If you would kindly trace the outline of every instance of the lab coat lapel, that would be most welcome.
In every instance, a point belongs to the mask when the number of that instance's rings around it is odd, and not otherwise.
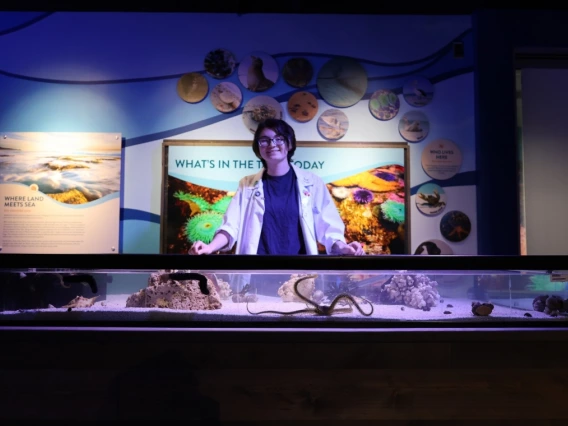
[[[300,169],[294,165],[292,165],[296,174],[298,181],[298,186],[300,199],[300,203],[302,211],[303,212],[307,211],[309,206],[311,205],[311,199],[313,187],[313,180],[311,175],[304,173],[302,169]],[[305,214],[302,215],[305,217]]]
[[[262,181],[262,176],[265,169],[261,169],[253,178],[252,184],[247,188],[247,197],[249,200],[249,205],[253,207],[252,209],[256,214],[260,214],[260,218],[264,214],[265,206],[265,202],[264,191]]]

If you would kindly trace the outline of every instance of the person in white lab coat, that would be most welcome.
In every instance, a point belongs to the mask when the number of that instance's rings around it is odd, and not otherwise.
[[[275,255],[318,254],[318,243],[322,244],[328,254],[343,255],[365,255],[364,248],[356,241],[347,244],[344,237],[345,226],[325,184],[320,177],[310,172],[299,168],[292,164],[292,157],[296,149],[296,141],[294,129],[282,119],[268,119],[260,123],[255,133],[252,145],[253,150],[264,166],[258,173],[244,177],[240,180],[238,188],[225,213],[222,224],[209,244],[197,240],[190,248],[189,254],[199,255],[231,250],[236,243],[235,254],[262,254]]]

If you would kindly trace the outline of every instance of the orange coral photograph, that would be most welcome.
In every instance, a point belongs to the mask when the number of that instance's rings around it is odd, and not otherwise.
[[[405,226],[406,200],[405,190],[404,167],[394,164],[374,168],[349,177],[333,181],[327,184],[342,219],[346,225],[345,235],[347,242],[356,241],[363,243],[367,254],[406,254]]]

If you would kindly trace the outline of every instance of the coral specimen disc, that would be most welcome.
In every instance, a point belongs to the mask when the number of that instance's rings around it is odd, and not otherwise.
[[[387,89],[380,89],[373,93],[369,101],[369,110],[374,117],[380,120],[386,121],[395,117],[399,111],[400,103],[398,96],[393,92]]]
[[[204,213],[200,213],[191,218],[187,223],[186,228],[186,236],[190,242],[201,241],[205,243],[211,243],[216,231],[222,223],[223,218],[222,214],[215,212],[206,212]]]

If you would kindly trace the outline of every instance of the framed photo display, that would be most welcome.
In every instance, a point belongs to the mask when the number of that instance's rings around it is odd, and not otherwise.
[[[323,179],[345,225],[345,237],[348,242],[356,240],[364,243],[366,254],[408,254],[409,240],[408,143],[297,142],[297,148],[292,161],[297,167],[311,171]],[[249,141],[164,140],[162,148],[163,157],[160,253],[185,254],[196,239],[209,243],[222,222],[223,216],[237,189],[239,180],[244,176],[257,173],[262,167],[262,163],[254,155]],[[324,248],[320,246],[320,253],[325,254]]]
[[[118,133],[46,132],[6,132],[0,142],[0,195],[3,201],[0,211],[0,253],[61,254],[72,254],[119,253],[121,166],[122,136]]]

